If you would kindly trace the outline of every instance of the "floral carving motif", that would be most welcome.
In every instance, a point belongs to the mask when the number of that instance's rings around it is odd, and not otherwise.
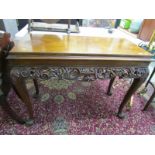
[[[148,68],[146,67],[45,67],[47,68],[39,67],[17,67],[13,69],[11,73],[17,77],[30,78],[38,78],[46,80],[49,79],[53,79],[64,80],[62,79],[71,80],[90,81],[92,81],[98,79],[110,79],[117,76],[121,78],[138,78],[143,77],[145,78],[148,74]]]

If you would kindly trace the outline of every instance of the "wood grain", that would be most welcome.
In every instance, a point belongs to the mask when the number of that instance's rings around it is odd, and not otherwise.
[[[137,56],[151,56],[151,54],[136,45],[125,39],[121,38],[111,38],[83,36],[79,36],[61,35],[55,35],[35,34],[27,34],[23,37],[15,40],[15,47],[12,49],[11,54],[14,53],[24,53],[31,54],[42,53],[59,54],[65,54],[72,55],[76,54],[83,55],[121,55],[127,55],[132,56],[130,55]]]
[[[63,34],[56,35],[50,34],[28,34],[28,32],[25,36],[14,40],[15,46],[11,51],[7,58],[8,64],[10,68],[16,67],[20,67],[24,70],[26,66],[34,68],[35,67],[41,68],[42,67],[46,67],[55,66],[60,68],[63,67],[100,67],[98,66],[105,67],[120,67],[123,69],[126,67],[137,67],[139,68],[144,67],[147,69],[150,62],[153,61],[152,56],[150,53],[144,50],[136,45],[125,39],[121,38],[111,38],[84,36],[62,35]],[[137,79],[139,80],[134,80],[134,82],[125,96],[119,107],[118,116],[122,119],[122,111],[125,106],[132,95],[146,78],[146,76],[142,76]],[[29,109],[29,114],[33,113]],[[111,90],[110,85],[108,94]],[[31,114],[30,118],[33,116]]]

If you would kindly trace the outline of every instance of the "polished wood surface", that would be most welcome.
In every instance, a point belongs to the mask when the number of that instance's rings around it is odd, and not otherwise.
[[[76,54],[83,55],[118,55],[122,56],[120,55],[132,56],[130,55],[137,56],[150,56],[152,55],[148,52],[142,49],[136,45],[125,39],[121,38],[111,38],[83,36],[79,36],[61,35],[56,35],[38,34],[32,33],[34,34],[26,34],[25,36],[18,39],[16,38],[14,41],[16,46],[12,49],[11,54],[17,53],[28,54],[47,53],[52,55],[53,54],[63,54],[72,55]]]
[[[121,67],[123,71],[123,69],[127,67],[139,67],[141,73],[141,67],[147,68],[149,64],[152,60],[152,55],[148,52],[142,49],[136,45],[125,39],[121,38],[104,37],[88,36],[54,34],[36,33],[32,32],[34,33],[28,34],[28,33],[23,37],[16,38],[14,41],[15,42],[15,46],[11,51],[7,59],[8,66],[11,68],[16,67],[22,67],[22,70],[25,70],[26,65],[31,68],[40,67],[39,70],[43,67],[48,68],[48,66],[65,67],[100,67],[98,66],[105,67]],[[125,106],[130,99],[133,93],[137,90],[141,83],[145,80],[147,76],[145,75],[135,79],[132,85],[129,89],[120,105],[117,115],[122,119],[122,111]],[[24,95],[22,95],[26,105],[27,105],[29,111],[29,115],[32,120],[33,116],[32,106],[29,100],[28,94],[25,89],[26,88],[20,80],[19,82],[16,82],[21,85],[21,89],[17,86],[16,86]],[[114,79],[111,79],[110,84],[107,91],[108,95],[111,95],[111,90]]]

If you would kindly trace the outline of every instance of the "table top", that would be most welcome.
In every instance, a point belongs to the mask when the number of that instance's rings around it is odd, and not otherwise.
[[[36,34],[38,33],[29,34],[27,33],[26,35],[20,38],[15,38],[14,43],[15,41],[15,46],[11,51],[12,54],[18,53],[29,54],[38,54],[42,53],[55,54],[75,55],[78,54],[82,56],[83,55],[89,55],[87,56],[94,55],[111,55],[130,56],[151,57],[152,55],[148,52],[139,47],[131,42],[123,38],[104,37],[88,36],[78,36],[53,34]]]

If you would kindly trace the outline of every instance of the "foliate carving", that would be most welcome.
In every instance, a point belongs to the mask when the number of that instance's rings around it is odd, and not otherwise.
[[[145,78],[148,74],[148,68],[146,67],[15,67],[10,73],[17,77],[28,78],[38,78],[46,80],[49,79],[56,79],[63,80],[61,79],[71,80],[90,81],[92,81],[98,79],[110,79],[117,76],[121,78],[138,78],[143,77]]]

